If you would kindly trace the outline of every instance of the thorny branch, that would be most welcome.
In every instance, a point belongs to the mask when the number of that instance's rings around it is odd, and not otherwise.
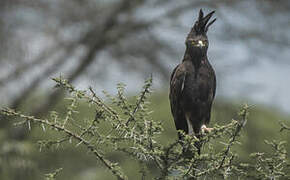
[[[1,114],[5,114],[9,116],[14,116],[19,117],[24,119],[26,120],[22,123],[28,123],[32,122],[40,124],[43,124],[55,129],[58,131],[62,132],[71,137],[75,139],[81,143],[93,153],[109,170],[116,176],[121,180],[122,180],[126,179],[122,172],[118,171],[113,165],[113,163],[108,160],[102,155],[98,151],[92,144],[85,139],[79,135],[67,129],[61,125],[56,124],[51,122],[47,120],[39,119],[32,116],[27,116],[17,112],[11,109],[2,109],[1,112]]]
[[[242,108],[242,109],[239,114],[242,118],[242,120],[236,124],[236,128],[229,143],[228,144],[221,162],[219,166],[219,169],[222,168],[223,165],[226,158],[227,157],[231,147],[235,141],[236,139],[236,138],[241,130],[243,126],[245,126],[247,120],[248,112],[248,108],[249,108],[247,104],[245,104]]]
[[[279,123],[281,127],[280,132],[285,131],[283,130],[287,130],[290,131],[290,127],[286,125],[286,124],[281,121],[279,121]]]
[[[130,113],[130,118],[128,118],[128,119],[125,124],[126,124],[127,127],[129,123],[129,122],[133,120],[134,120],[134,116],[136,112],[137,112],[141,105],[144,101],[145,95],[150,92],[149,90],[151,86],[152,82],[152,74],[149,80],[147,81],[150,81],[146,83],[144,87],[144,90],[143,90],[141,95],[139,99],[136,103],[136,105],[132,113]]]

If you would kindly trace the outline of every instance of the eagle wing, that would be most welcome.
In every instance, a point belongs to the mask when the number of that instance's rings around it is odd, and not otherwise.
[[[212,77],[213,78],[211,82],[213,83],[210,86],[209,84],[210,90],[208,98],[208,107],[207,105],[208,111],[208,116],[205,120],[205,122],[207,125],[210,121],[210,117],[212,104],[215,97],[216,91],[216,78],[214,70],[211,66],[212,65],[209,65],[210,69],[209,67],[210,71],[209,70],[210,77]]]
[[[171,112],[174,118],[175,125],[177,130],[183,130],[187,135],[188,131],[188,127],[184,111],[180,103],[181,103],[182,93],[184,86],[186,76],[186,72],[183,64],[178,64],[180,65],[176,66],[171,75],[170,84],[170,92],[169,96],[171,108]],[[181,138],[180,134],[179,133],[179,138]]]

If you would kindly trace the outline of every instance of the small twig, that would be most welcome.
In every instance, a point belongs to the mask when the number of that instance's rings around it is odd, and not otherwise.
[[[144,90],[143,90],[141,95],[139,99],[136,103],[136,105],[132,113],[129,114],[130,116],[126,122],[125,125],[128,126],[129,122],[135,119],[134,116],[135,113],[137,112],[140,107],[140,106],[144,100],[145,96],[149,91],[149,89],[151,86],[151,84],[149,84],[145,86]],[[151,78],[152,80],[152,77]]]
[[[190,171],[194,168],[194,162],[191,162],[190,166],[187,171],[183,176],[183,178],[185,178],[189,175]]]
[[[290,130],[290,127],[286,125],[286,124],[281,121],[279,121],[279,123],[281,127],[280,132],[281,132],[285,130]]]
[[[68,110],[62,126],[63,127],[65,127],[67,123],[69,120],[70,119],[72,119],[72,115],[74,111],[75,106],[76,107],[75,103],[76,105],[76,99],[74,98],[71,99],[72,101],[67,110]]]
[[[90,101],[94,102],[96,104],[101,107],[103,107],[104,110],[111,115],[112,115],[113,119],[118,120],[119,122],[119,117],[117,113],[118,112],[116,112],[110,107],[105,104],[96,94],[93,90],[92,87],[89,87],[89,89],[93,96],[93,98],[89,97],[90,96],[86,96],[84,97]]]
[[[60,169],[56,169],[54,172],[46,174],[45,175],[47,180],[51,180],[56,178],[56,177],[62,170],[62,168],[58,168]]]
[[[245,125],[247,120],[248,110],[249,107],[246,105],[245,104],[241,111],[239,115],[243,118],[242,119],[241,122],[237,123],[237,125],[234,133],[230,141],[227,146],[226,151],[225,149],[224,155],[221,162],[219,166],[219,170],[223,165],[225,160],[229,152],[231,147],[235,141],[236,139],[236,138],[244,125]]]
[[[229,152],[231,147],[235,141],[236,138],[239,132],[239,127],[238,129],[239,125],[237,125],[237,127],[234,133],[232,138],[228,144],[226,149],[224,153],[224,155],[221,162],[219,166],[219,170],[223,165],[225,160]]]

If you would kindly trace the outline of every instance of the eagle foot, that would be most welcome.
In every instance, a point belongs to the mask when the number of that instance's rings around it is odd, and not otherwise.
[[[206,125],[202,125],[201,128],[202,135],[203,134],[208,133],[212,131],[214,129],[212,128],[207,128]]]

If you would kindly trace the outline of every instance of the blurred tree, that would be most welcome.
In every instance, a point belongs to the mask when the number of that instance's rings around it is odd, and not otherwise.
[[[169,40],[171,35],[180,31],[184,34],[188,32],[188,21],[185,26],[182,17],[189,12],[193,14],[193,9],[204,7],[217,10],[220,26],[217,27],[216,35],[221,41],[230,43],[238,42],[246,45],[253,55],[240,63],[233,63],[230,73],[258,62],[262,55],[273,58],[277,55],[269,49],[283,49],[290,46],[290,38],[286,29],[289,25],[286,18],[278,18],[282,16],[288,17],[290,4],[288,1],[230,1],[226,0],[216,1],[186,1],[177,4],[171,0],[140,0],[132,2],[128,0],[108,1],[98,1],[92,0],[80,1],[76,0],[68,1],[63,0],[57,1],[23,1],[15,0],[9,1],[3,0],[1,4],[0,30],[1,46],[1,60],[0,89],[6,97],[6,101],[12,108],[17,108],[38,89],[46,85],[50,76],[61,73],[70,81],[74,81],[85,75],[103,80],[111,69],[107,67],[114,61],[123,68],[140,73],[153,72],[160,74],[162,79],[168,80],[168,60],[177,62],[178,50]],[[46,112],[51,109],[62,96],[63,92],[55,91],[47,95],[47,99],[33,108],[32,113],[38,115]],[[219,73],[223,72],[222,64],[219,64]],[[265,51],[265,46],[257,46],[262,43],[270,50]],[[176,24],[179,30],[174,31]],[[174,32],[168,32],[169,27]],[[236,15],[234,20],[231,15]]]

